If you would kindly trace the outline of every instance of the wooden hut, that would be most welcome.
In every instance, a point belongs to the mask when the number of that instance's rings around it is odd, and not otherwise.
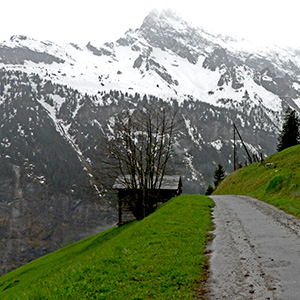
[[[135,218],[128,204],[127,205],[125,199],[133,195],[132,187],[131,189],[129,182],[130,182],[130,176],[128,175],[124,178],[123,176],[119,176],[114,184],[113,188],[118,191],[118,224],[121,224],[135,219]],[[177,195],[180,195],[182,191],[182,181],[180,175],[164,175],[161,186],[159,192],[155,190],[151,192],[158,195],[157,202],[160,204],[165,202]],[[138,188],[136,193],[143,192]]]

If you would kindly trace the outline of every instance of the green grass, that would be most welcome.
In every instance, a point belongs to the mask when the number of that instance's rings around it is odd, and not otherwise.
[[[300,217],[300,146],[295,146],[270,156],[265,160],[264,164],[258,163],[253,164],[245,168],[238,170],[227,176],[213,194],[239,194],[252,196],[264,201],[270,203],[291,214]],[[274,163],[268,167],[266,164],[269,163]]]
[[[208,231],[212,228],[211,209],[214,205],[212,200],[204,196],[194,195],[183,195],[174,198],[162,206],[153,214],[139,222],[135,221],[119,228],[115,227],[69,246],[32,262],[18,269],[0,277],[0,299],[32,299],[36,300],[41,299],[182,299],[191,299],[195,296],[200,283],[206,279],[207,260],[205,253],[205,245],[209,235]]]

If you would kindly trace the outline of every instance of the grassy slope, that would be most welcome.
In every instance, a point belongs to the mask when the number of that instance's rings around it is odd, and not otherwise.
[[[300,146],[295,146],[270,156],[266,159],[264,164],[256,163],[245,168],[238,170],[227,176],[214,193],[215,194],[239,194],[252,196],[272,204],[295,216],[300,217]],[[266,166],[267,163],[274,163],[270,166]]]
[[[5,275],[0,278],[0,299],[81,299],[190,299],[195,295],[197,288],[197,282],[205,280],[207,261],[205,254],[205,244],[212,225],[210,212],[214,202],[205,196],[191,195],[182,195],[171,200],[160,208],[156,212],[140,222],[133,222],[119,228],[115,227],[69,246],[51,254],[36,260],[20,268]]]

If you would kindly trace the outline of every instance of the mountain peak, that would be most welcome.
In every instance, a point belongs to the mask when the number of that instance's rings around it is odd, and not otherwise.
[[[170,9],[159,12],[156,10],[151,11],[149,15],[145,19],[141,27],[135,32],[148,42],[151,47],[159,48],[164,51],[164,50],[168,49],[180,57],[188,59],[189,62],[195,64],[198,58],[198,53],[196,53],[195,48],[200,44],[199,37],[194,28],[185,21],[175,12]]]
[[[171,9],[164,9],[160,11],[156,9],[153,9],[146,18],[146,19],[149,17],[156,19],[163,19],[168,20],[173,19],[178,20],[182,19],[179,14],[175,11]]]
[[[184,21],[180,15],[176,12],[170,9],[166,9],[161,11],[156,10],[152,10],[144,20],[143,25],[142,23],[141,29],[149,29],[153,28],[160,29],[165,29],[169,27],[180,31],[189,27],[188,23]]]

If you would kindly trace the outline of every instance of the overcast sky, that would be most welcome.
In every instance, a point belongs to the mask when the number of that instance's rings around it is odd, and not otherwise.
[[[197,26],[201,27],[216,34],[221,33],[236,36],[241,36],[260,42],[271,42],[279,44],[287,44],[296,46],[300,48],[299,19],[298,0],[180,0],[151,0],[147,1],[141,0],[53,0],[49,1],[33,0],[10,0],[1,2],[0,33],[0,42],[16,34],[21,34],[41,40],[49,40],[60,43],[72,42],[84,45],[91,41],[96,47],[107,41],[114,41],[120,37],[130,28],[134,29],[139,27],[148,13],[155,8],[159,9],[170,8],[178,12],[186,20]]]

